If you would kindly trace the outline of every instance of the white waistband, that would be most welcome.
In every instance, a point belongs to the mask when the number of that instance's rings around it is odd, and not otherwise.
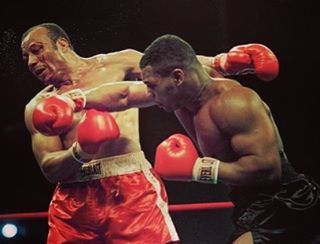
[[[143,151],[137,152],[115,156],[109,157],[93,160],[88,163],[83,164],[77,173],[73,177],[62,183],[80,182],[93,180],[111,176],[122,175],[141,171],[144,169],[149,169],[152,167],[145,157]]]

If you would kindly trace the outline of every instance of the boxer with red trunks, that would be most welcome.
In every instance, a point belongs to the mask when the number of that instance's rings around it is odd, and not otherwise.
[[[111,107],[121,111],[124,107],[149,106],[154,104],[152,97],[144,90],[128,103],[127,95],[141,88],[141,82],[129,89],[127,82],[117,82],[111,85],[111,82],[122,81],[126,78],[141,79],[139,64],[142,53],[129,49],[113,53],[97,55],[89,58],[82,58],[74,51],[68,36],[62,28],[52,23],[45,23],[30,28],[23,34],[21,46],[23,57],[32,73],[47,86],[28,103],[25,110],[25,123],[31,135],[33,152],[44,175],[51,183],[58,183],[49,208],[49,227],[48,243],[70,242],[75,243],[93,242],[140,243],[166,243],[180,241],[168,212],[168,206],[166,192],[161,181],[145,158],[140,146],[138,122],[138,110],[134,108],[111,114],[102,114],[93,110],[86,110],[91,108],[106,110]],[[212,65],[210,57],[199,56],[201,62],[213,76],[221,76]],[[117,136],[115,123],[119,126],[121,134]],[[142,103],[139,96],[146,98]],[[110,128],[109,122],[114,120],[113,124]]]
[[[154,172],[141,149],[139,141],[138,108],[110,114],[94,110],[83,110],[86,101],[79,98],[77,91],[90,89],[110,81],[121,81],[126,77],[139,78],[140,72],[138,65],[141,55],[138,51],[128,50],[86,58],[81,57],[74,52],[67,34],[58,26],[52,23],[45,23],[31,28],[24,33],[21,46],[23,57],[30,71],[47,86],[26,105],[25,114],[25,123],[31,135],[34,155],[45,177],[52,183],[57,184],[49,209],[49,232],[47,242],[52,243],[167,243],[179,242],[179,238],[168,211],[168,204],[166,192],[160,179]],[[71,98],[76,102],[73,107],[69,107]],[[62,96],[66,92],[68,96]]]

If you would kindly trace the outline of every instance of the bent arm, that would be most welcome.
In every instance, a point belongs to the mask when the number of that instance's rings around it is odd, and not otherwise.
[[[219,179],[222,181],[232,185],[258,185],[271,183],[280,179],[281,171],[281,162],[279,152],[279,143],[276,134],[275,127],[268,115],[262,102],[258,96],[251,90],[242,87],[228,93],[222,102],[219,108],[213,110],[217,125],[226,133],[230,135],[231,145],[232,149],[238,155],[238,159],[233,162],[221,162],[219,169]],[[228,111],[227,113],[223,111]]]
[[[77,172],[82,165],[74,159],[72,155],[71,148],[67,149],[64,149],[60,140],[59,136],[52,136],[50,137],[41,135],[40,133],[36,133],[32,135],[32,149],[36,159],[44,175],[50,183],[56,183],[60,181],[65,181]]]
[[[30,104],[26,106],[25,113],[25,124],[31,135],[32,145],[32,149],[35,157],[44,175],[50,183],[55,183],[66,180],[76,172],[82,166],[72,156],[71,148],[67,149],[64,148],[59,136],[45,136],[40,133],[36,131],[32,123],[32,116],[33,106]]]

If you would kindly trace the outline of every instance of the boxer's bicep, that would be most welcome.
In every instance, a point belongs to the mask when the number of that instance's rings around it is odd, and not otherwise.
[[[261,121],[253,120],[248,124],[248,128],[241,127],[242,131],[239,131],[231,136],[231,146],[233,150],[239,157],[236,162],[241,168],[241,169],[249,174],[255,175],[257,173],[261,174],[261,173],[265,172],[266,174],[272,171],[279,161],[278,153],[274,136],[274,133],[269,130],[267,123]]]
[[[31,133],[35,132],[35,129],[32,122],[32,115],[34,107],[34,103],[35,102],[31,101],[25,106],[24,115],[24,119],[25,125],[29,132]]]
[[[63,146],[59,136],[45,136],[38,132],[34,132],[31,137],[32,141],[32,149],[36,159],[41,167],[46,161],[52,156],[50,154],[58,152],[62,150],[63,150]]]
[[[37,100],[31,100],[26,106],[24,116],[25,120],[25,124],[31,136],[32,150],[36,159],[40,166],[42,165],[42,164],[45,160],[47,154],[53,152],[57,151],[62,150],[63,147],[60,138],[57,136],[45,136],[36,130],[33,124],[32,117],[34,107],[37,102]]]
[[[230,136],[230,145],[237,157],[236,161],[224,165],[225,174],[229,174],[230,178],[236,179],[235,182],[248,183],[256,183],[265,182],[276,179],[278,177],[280,162],[277,144],[276,134],[272,123],[265,110],[261,99],[252,90],[241,88],[238,91],[230,93],[223,100],[220,108],[222,112],[218,113],[219,118],[216,119],[218,125],[224,132]]]

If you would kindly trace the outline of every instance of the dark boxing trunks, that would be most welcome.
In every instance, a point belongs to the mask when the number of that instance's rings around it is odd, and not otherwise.
[[[231,243],[243,234],[250,231],[252,235],[255,244],[271,243],[282,244],[298,244],[317,243],[310,241],[313,237],[320,234],[320,193],[319,186],[310,178],[302,174],[297,174],[287,161],[282,164],[283,172],[282,182],[276,185],[260,187],[260,189],[246,188],[236,189],[230,193],[231,200],[234,202],[235,206],[232,218],[235,226],[235,230],[229,241]]]

